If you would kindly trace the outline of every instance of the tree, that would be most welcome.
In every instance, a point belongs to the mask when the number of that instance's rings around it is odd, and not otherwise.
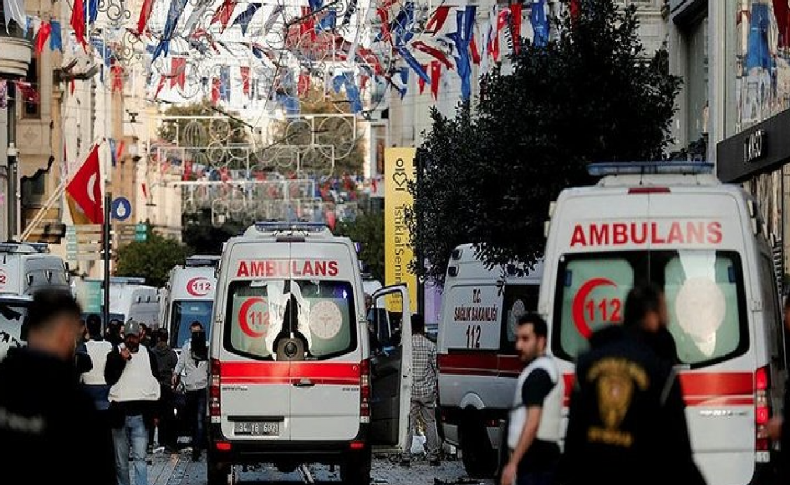
[[[542,47],[526,41],[513,59],[513,73],[505,76],[499,67],[481,79],[481,96],[474,114],[468,104],[459,106],[455,118],[447,118],[433,110],[431,130],[417,153],[418,181],[410,187],[415,196],[415,206],[408,216],[416,249],[430,262],[430,269],[415,268],[442,283],[453,247],[474,242],[479,256],[491,267],[512,262],[521,270],[529,268],[542,256],[545,240],[543,232],[550,202],[566,187],[585,185],[594,181],[586,172],[587,163],[604,161],[660,160],[669,141],[669,128],[681,79],[668,73],[668,54],[663,48],[649,59],[637,34],[638,21],[633,7],[618,9],[613,0],[580,0],[578,14],[573,18],[566,12],[555,22],[560,34]]]
[[[354,129],[353,115],[349,110],[348,101],[342,96],[316,89],[312,89],[300,99],[302,119],[281,121],[274,126],[273,133],[274,149],[287,145],[309,145],[313,142],[319,145],[333,145],[335,153],[334,175],[357,174],[362,172],[364,160],[362,138]],[[306,172],[315,175],[325,174],[321,169],[331,157],[331,148],[320,147],[312,150],[302,149],[302,164]],[[346,113],[349,117],[328,117],[319,115],[341,115]],[[314,120],[305,119],[304,116],[316,115]],[[315,167],[317,173],[310,173]]]
[[[196,146],[205,147],[213,142],[222,142],[226,144],[249,144],[249,139],[246,125],[240,120],[231,117],[223,118],[223,114],[219,112],[207,101],[183,105],[173,105],[165,111],[164,116],[183,116],[187,117],[202,116],[215,116],[218,120],[198,119],[191,119],[187,118],[166,120],[158,130],[158,137],[167,142],[176,143],[180,146]],[[194,122],[198,123],[198,128],[195,128]]]
[[[240,234],[248,226],[241,222],[232,220],[225,222],[221,227],[216,227],[211,223],[211,210],[203,210],[199,212],[190,214],[184,214],[182,217],[183,228],[182,233],[182,239],[186,245],[193,249],[195,254],[210,255],[217,255],[221,254],[222,246],[229,238]]]
[[[362,247],[359,257],[364,262],[370,273],[376,280],[383,282],[385,277],[384,250],[384,217],[381,211],[362,212],[352,221],[339,222],[335,229],[336,235],[349,237],[352,241],[361,243]]]
[[[190,254],[189,247],[173,239],[166,238],[152,232],[149,225],[148,235],[146,241],[136,241],[118,249],[116,275],[123,276],[144,277],[149,285],[161,287],[166,283],[170,269],[179,264],[183,264],[185,259]]]

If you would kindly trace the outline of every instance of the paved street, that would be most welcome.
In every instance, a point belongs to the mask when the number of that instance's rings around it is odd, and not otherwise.
[[[374,462],[373,477],[373,485],[439,485],[443,483],[469,485],[480,484],[491,485],[491,481],[468,480],[465,475],[461,461],[446,461],[439,467],[430,467],[426,461],[416,459],[410,468],[404,468],[387,460],[378,459]],[[205,461],[192,462],[188,453],[168,455],[158,454],[153,455],[152,464],[149,468],[149,484],[154,485],[206,485]],[[263,467],[255,470],[238,470],[238,483],[253,484],[275,483],[282,484],[301,484],[306,483],[299,471],[289,474],[282,474],[273,468]],[[325,466],[311,466],[310,470],[317,484],[339,482],[339,469],[332,470]]]

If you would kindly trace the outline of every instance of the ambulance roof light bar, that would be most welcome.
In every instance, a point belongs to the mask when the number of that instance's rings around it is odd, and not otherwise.
[[[588,173],[592,176],[601,177],[611,175],[689,175],[712,174],[714,166],[712,162],[661,161],[647,161],[645,162],[611,162],[593,163],[588,165]]]
[[[320,233],[330,230],[325,223],[303,222],[256,222],[254,227],[259,232],[279,233],[286,232]]]
[[[216,267],[220,260],[220,256],[212,255],[194,255],[189,257],[185,261],[185,267]]]
[[[24,242],[24,243],[12,241],[7,241],[9,242],[0,243],[0,252],[7,253],[27,254],[44,253],[49,253],[49,246],[45,243],[30,243]]]

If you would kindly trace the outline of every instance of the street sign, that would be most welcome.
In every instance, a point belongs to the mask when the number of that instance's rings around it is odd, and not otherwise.
[[[119,221],[124,221],[128,219],[131,215],[132,211],[132,207],[130,201],[124,197],[118,197],[113,200],[111,207],[112,218]]]
[[[142,223],[141,224],[137,224],[135,227],[135,241],[146,241],[147,239],[147,234],[148,228],[146,224]]]

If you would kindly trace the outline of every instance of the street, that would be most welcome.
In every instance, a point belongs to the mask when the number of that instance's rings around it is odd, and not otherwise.
[[[490,481],[468,479],[459,460],[446,461],[439,467],[430,467],[425,460],[415,459],[408,469],[386,459],[376,459],[373,464],[372,485],[425,485],[460,484],[469,485],[494,483]],[[149,485],[206,485],[205,457],[199,462],[192,462],[189,453],[167,455],[159,453],[153,455],[149,467]],[[299,471],[288,474],[279,473],[275,468],[263,466],[254,470],[243,470],[240,466],[237,472],[237,483],[250,484],[265,484],[269,483],[286,484],[299,484],[308,483]],[[309,467],[316,484],[331,483],[339,483],[339,469],[332,470],[328,467],[320,464]]]

